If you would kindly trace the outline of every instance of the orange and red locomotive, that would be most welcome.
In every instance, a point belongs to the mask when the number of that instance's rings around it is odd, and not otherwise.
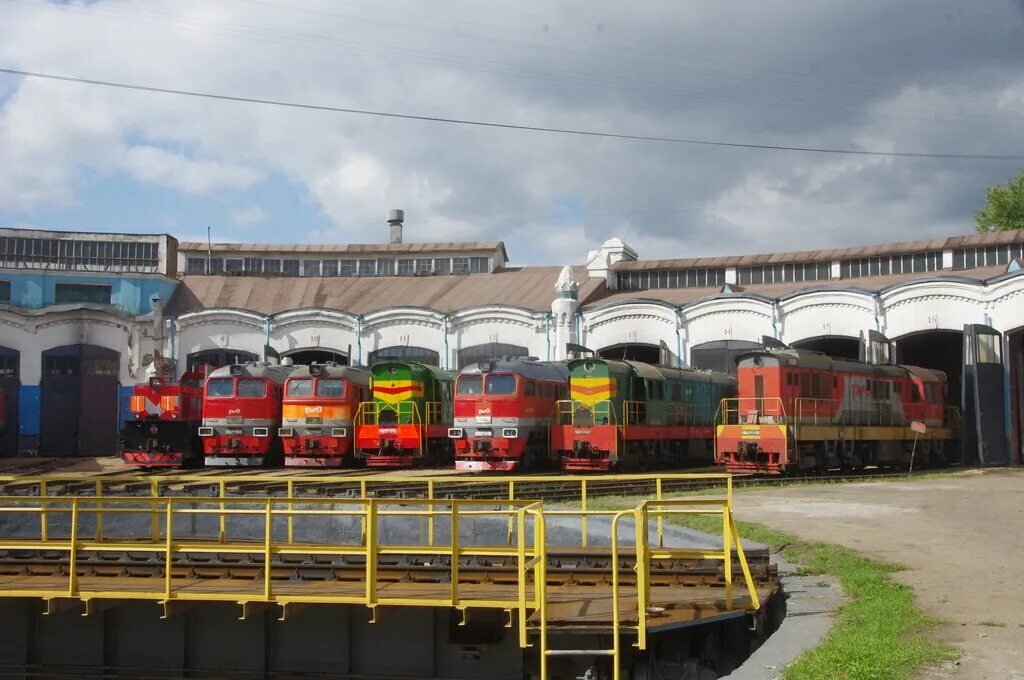
[[[457,378],[454,403],[454,426],[448,430],[455,447],[455,466],[457,470],[510,472],[556,462],[549,452],[549,435],[555,412],[555,403],[566,396],[568,385],[568,371],[565,363],[543,362],[533,359],[501,359],[479,362],[463,369]]]
[[[217,369],[206,379],[202,415],[202,426],[197,430],[202,443],[205,465],[210,466],[256,466],[276,464],[280,462],[282,446],[277,433],[281,423],[283,385],[293,367],[254,362],[234,364]]]
[[[951,462],[958,455],[959,413],[945,405],[947,378],[941,371],[909,366],[868,364],[795,349],[755,351],[738,357],[738,397],[722,401],[716,432],[716,463],[726,465],[729,472],[752,472],[777,474],[791,470],[857,469],[868,466],[907,466],[914,455],[918,464]]]
[[[368,370],[330,362],[298,367],[290,374],[286,382],[282,408],[282,420],[279,432],[286,466],[339,467],[345,462],[351,462],[354,455],[354,438],[353,417],[369,392],[370,374]]]
[[[212,367],[202,364],[194,370],[185,373],[175,382],[168,365],[145,382],[134,386],[129,405],[132,419],[125,422],[120,435],[121,458],[126,466],[141,467],[185,467],[201,462],[200,446],[197,437],[197,429],[202,418],[203,382]]]

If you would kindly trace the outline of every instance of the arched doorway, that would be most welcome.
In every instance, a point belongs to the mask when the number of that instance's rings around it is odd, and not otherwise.
[[[90,345],[71,345],[52,349],[42,352],[40,453],[45,456],[114,455],[117,448],[118,386],[120,354],[112,349]]]
[[[411,361],[433,366],[440,366],[440,356],[438,352],[427,348],[412,346],[393,346],[378,349],[370,352],[368,359],[371,366],[377,363],[388,361]]]
[[[793,348],[818,352],[834,358],[847,359],[855,361],[863,360],[862,342],[859,338],[847,336],[836,336],[832,335],[809,338],[791,343]]]
[[[282,353],[281,358],[290,358],[295,365],[309,365],[314,363],[323,364],[329,362],[334,362],[343,365],[349,365],[348,353],[328,348],[299,348]]]
[[[4,392],[3,430],[0,440],[0,456],[12,456],[17,454],[18,447],[19,417],[18,409],[20,392],[20,353],[16,350],[0,346],[0,389]]]
[[[598,350],[597,355],[602,358],[634,361],[657,365],[668,365],[670,361],[667,347],[646,343],[622,343],[603,348]]]
[[[495,358],[508,357],[512,358],[529,356],[529,352],[526,347],[505,343],[494,342],[467,347],[458,350],[458,368],[461,369],[466,366],[477,362],[490,360]]]
[[[195,352],[188,355],[186,361],[186,371],[197,370],[198,366],[205,364],[217,367],[257,360],[257,355],[251,352],[226,348],[217,348]]]
[[[942,330],[930,330],[911,334],[895,339],[896,363],[940,370],[946,373],[948,388],[946,404],[962,407],[963,341],[962,331]]]
[[[690,365],[694,368],[736,375],[736,357],[743,353],[762,349],[762,344],[756,342],[740,340],[717,340],[694,345],[690,350]]]

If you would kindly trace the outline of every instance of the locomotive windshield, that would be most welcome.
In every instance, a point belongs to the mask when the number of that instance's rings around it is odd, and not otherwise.
[[[514,375],[488,375],[486,379],[486,393],[490,395],[510,395],[515,393],[516,380]]]
[[[256,379],[247,379],[238,381],[238,397],[259,398],[266,396],[266,386],[264,381]]]
[[[213,398],[233,397],[233,379],[229,378],[218,378],[209,380],[207,384],[207,396]]]
[[[308,397],[313,395],[313,383],[312,379],[293,379],[288,382],[286,394],[290,397]]]
[[[344,397],[344,382],[339,379],[321,379],[317,381],[316,392],[317,396],[326,397]]]
[[[457,390],[457,394],[465,396],[470,395],[478,395],[482,394],[483,377],[479,375],[466,375],[459,378]]]

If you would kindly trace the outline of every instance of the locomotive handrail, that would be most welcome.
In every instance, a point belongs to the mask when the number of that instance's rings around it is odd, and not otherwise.
[[[903,411],[897,408],[898,404],[891,401],[858,399],[846,402],[841,399],[828,399],[798,398],[795,403],[796,417],[795,425],[818,425],[839,424],[851,426],[908,427],[913,419],[904,415]],[[841,409],[844,403],[848,403],[852,408]]]
[[[576,414],[581,411],[590,413],[592,422],[585,425],[618,425],[617,413],[611,400],[600,400],[591,405],[572,399],[560,400],[555,402],[556,414],[558,418],[558,424],[567,425],[576,425]],[[568,416],[569,423],[562,422]]]
[[[731,397],[722,399],[716,412],[715,421],[716,425],[767,424],[786,424],[789,420],[783,400],[779,397]],[[743,423],[744,418],[750,419],[754,422]]]

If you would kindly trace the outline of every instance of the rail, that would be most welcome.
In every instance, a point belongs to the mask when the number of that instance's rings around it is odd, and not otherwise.
[[[340,603],[367,606],[374,621],[377,606],[413,606],[505,609],[517,623],[520,647],[538,644],[542,678],[548,677],[548,658],[559,653],[548,646],[550,588],[547,571],[550,553],[560,547],[549,544],[547,524],[559,517],[579,517],[582,537],[587,536],[587,521],[599,516],[609,520],[610,585],[612,649],[589,651],[613,657],[614,678],[619,678],[623,636],[635,636],[634,646],[645,650],[652,608],[651,561],[681,559],[722,561],[726,609],[758,610],[761,604],[733,517],[731,475],[684,475],[691,479],[723,483],[724,493],[714,496],[662,498],[662,477],[657,478],[658,498],[646,500],[624,511],[587,507],[587,479],[580,479],[583,500],[580,508],[548,508],[540,501],[515,498],[515,479],[508,479],[508,499],[482,499],[298,497],[291,494],[284,497],[102,495],[102,482],[97,481],[92,495],[46,495],[46,483],[38,495],[0,495],[0,551],[29,551],[50,555],[65,553],[67,569],[37,588],[31,579],[0,580],[0,597],[78,598],[87,604],[97,599],[141,599],[162,603],[166,616],[177,601],[227,601],[241,604],[260,603],[280,605],[283,620],[291,604]],[[362,560],[362,581],[347,581],[335,588],[305,588],[274,577],[275,559],[288,556],[351,556]],[[200,588],[190,588],[177,564],[196,554],[249,556],[262,571],[259,581],[234,578],[209,580]],[[409,591],[381,578],[382,558],[412,554],[447,560],[448,579],[432,588]],[[79,571],[81,554],[146,553],[164,577],[139,579],[129,587],[116,578]],[[672,547],[664,543],[664,519],[695,514],[721,516],[721,535],[705,547]],[[469,588],[459,575],[474,558],[506,559],[514,566],[514,587]],[[381,523],[391,518],[410,520],[425,528],[418,542],[387,542]],[[507,533],[491,531],[483,543],[474,527],[475,541],[463,542],[460,525],[485,519],[507,527]],[[295,521],[323,523],[326,541],[295,541]],[[734,603],[733,559],[738,559],[747,598]],[[623,558],[636,574],[633,585],[622,584]],[[620,524],[632,518],[633,536],[622,540]],[[240,530],[232,519],[249,518]]]

